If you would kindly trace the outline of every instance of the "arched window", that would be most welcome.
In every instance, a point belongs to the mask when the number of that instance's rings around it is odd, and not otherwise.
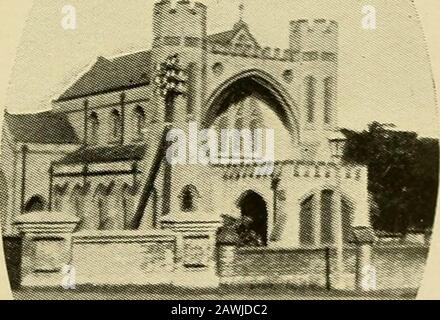
[[[89,120],[89,125],[88,140],[89,144],[96,144],[98,143],[99,125],[99,121],[98,116],[96,112],[92,112],[89,116],[88,122]]]
[[[224,151],[226,158],[229,153],[228,146],[228,136],[226,131],[229,127],[229,121],[228,116],[224,114],[219,117],[218,120],[216,128],[220,138],[218,145],[218,154],[222,157],[223,157],[223,153]]]
[[[112,111],[111,118],[111,131],[112,139],[115,140],[119,139],[121,135],[122,125],[122,118],[119,111],[115,109]]]
[[[250,129],[253,130],[258,129],[262,129],[264,125],[263,117],[261,111],[258,107],[257,108],[256,106],[252,108],[250,125]]]
[[[300,218],[300,244],[305,246],[309,246],[314,244],[313,231],[314,226],[313,223],[313,212],[314,206],[315,196],[310,196],[301,203]]]
[[[332,77],[328,77],[324,79],[324,123],[326,124],[330,124],[332,120],[332,113],[334,88],[334,80]]]
[[[332,207],[334,196],[334,191],[330,190],[323,190],[321,196],[321,243],[326,245],[334,243],[335,237],[333,226],[333,219],[335,218],[332,213],[333,208]]]
[[[196,187],[192,185],[187,185],[189,186],[184,187],[180,195],[181,205],[181,210],[184,212],[192,212],[196,210],[197,209],[196,204],[197,198],[199,198],[199,195]]]
[[[316,94],[316,80],[313,76],[308,76],[305,81],[306,83],[306,95],[307,117],[307,122],[312,123],[314,122],[315,118],[315,106],[316,100],[315,102]]]
[[[143,138],[143,131],[145,127],[146,121],[146,116],[144,110],[141,106],[137,106],[134,111],[134,115],[135,133],[134,131],[135,137],[133,137],[137,140]]]
[[[239,130],[244,129],[244,122],[242,118],[237,118],[234,125],[234,128]]]
[[[344,196],[343,196],[341,200],[342,225],[343,240],[348,243],[350,241],[351,237],[352,228],[353,222],[353,216],[354,206],[352,202]]]
[[[235,116],[236,118],[240,118],[244,116],[245,110],[244,100],[241,100],[239,103],[237,111]]]
[[[229,125],[229,121],[227,116],[225,115],[224,115],[220,117],[218,121],[218,126],[216,127],[220,130],[224,129],[228,129]]]
[[[36,196],[32,196],[26,203],[24,207],[24,211],[25,213],[41,211],[45,210],[46,206],[46,203],[43,197],[38,195],[34,195]]]

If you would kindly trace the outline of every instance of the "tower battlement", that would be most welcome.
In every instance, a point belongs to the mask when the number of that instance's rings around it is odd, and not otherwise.
[[[338,45],[338,24],[335,20],[317,19],[311,20],[303,19],[290,21],[290,48],[295,51],[308,52],[329,52],[336,53]]]
[[[250,45],[246,47],[235,47],[231,45],[210,44],[208,47],[208,51],[214,54],[220,54],[225,55],[246,57],[253,58],[273,60],[292,61],[299,61],[299,52],[293,52],[289,49],[284,49],[268,47],[259,47]]]
[[[207,8],[204,4],[197,2],[192,2],[188,0],[180,0],[174,6],[170,0],[163,0],[154,4],[153,19],[153,46],[165,45],[176,46],[183,45],[191,47],[201,47],[206,37]]]
[[[168,13],[173,14],[178,13],[183,11],[187,11],[190,13],[195,15],[200,14],[204,15],[206,12],[206,6],[199,2],[195,2],[187,0],[180,0],[173,6],[171,0],[162,0],[155,3],[155,12],[168,11]]]
[[[320,52],[316,51],[310,51],[304,52],[294,51],[290,49],[285,49],[266,47],[257,47],[253,46],[245,47],[240,47],[226,46],[218,44],[212,44],[208,46],[209,53],[218,54],[245,57],[249,58],[273,60],[296,62],[305,61],[336,61],[337,57],[335,53],[324,51]]]
[[[319,32],[329,34],[337,34],[338,30],[338,24],[335,20],[317,19],[310,20],[306,19],[302,19],[298,20],[290,21],[291,28],[291,32],[305,32],[303,33]]]

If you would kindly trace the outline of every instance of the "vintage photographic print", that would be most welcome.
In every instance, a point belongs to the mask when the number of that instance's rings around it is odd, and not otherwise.
[[[416,299],[430,249],[437,202],[439,150],[438,118],[431,62],[418,11],[411,0],[294,0],[129,0],[34,0],[16,54],[3,117],[1,145],[0,204],[3,248],[10,285],[14,299],[230,300],[379,299]],[[206,315],[209,310],[189,309],[176,304],[173,315]],[[232,308],[211,311],[229,314],[248,312]],[[264,306],[248,311],[257,314],[264,312]]]

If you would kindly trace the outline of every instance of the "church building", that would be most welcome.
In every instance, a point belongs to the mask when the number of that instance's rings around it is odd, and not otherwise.
[[[228,30],[214,34],[207,34],[207,7],[201,3],[182,0],[173,5],[169,0],[161,0],[154,5],[151,49],[114,57],[101,57],[53,102],[53,110],[32,114],[5,113],[2,147],[2,170],[7,192],[3,197],[2,235],[11,236],[19,234],[14,222],[23,214],[34,212],[57,212],[74,215],[79,221],[73,233],[88,232],[99,233],[136,231],[141,233],[164,229],[163,220],[220,221],[226,216],[238,218],[245,216],[253,221],[253,230],[260,237],[261,246],[271,248],[291,248],[331,246],[347,241],[352,227],[370,227],[366,167],[344,163],[342,159],[344,137],[338,126],[338,23],[324,19],[291,21],[288,34],[289,46],[283,49],[263,46],[253,34],[251,26],[242,17]],[[245,160],[226,164],[167,164],[163,147],[167,125],[186,131],[191,122],[200,128],[273,129],[275,138],[273,169],[263,174],[256,174],[257,164]],[[155,81],[162,64],[177,53],[181,69],[185,74],[185,92],[176,97],[172,106],[172,119],[167,115],[170,111],[163,96],[158,93]]]

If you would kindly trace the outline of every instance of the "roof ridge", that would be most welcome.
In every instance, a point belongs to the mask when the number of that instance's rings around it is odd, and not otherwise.
[[[143,53],[147,53],[151,52],[151,49],[141,49],[143,50],[139,50],[131,52],[126,52],[118,54],[113,56],[108,56],[104,58],[108,59],[106,60],[112,62],[116,60],[117,59],[129,56],[131,56]]]
[[[5,109],[5,115],[14,116],[25,116],[38,115],[50,113],[56,113],[53,109],[43,110],[39,110],[34,112],[24,113],[17,113],[9,112],[9,111]]]

